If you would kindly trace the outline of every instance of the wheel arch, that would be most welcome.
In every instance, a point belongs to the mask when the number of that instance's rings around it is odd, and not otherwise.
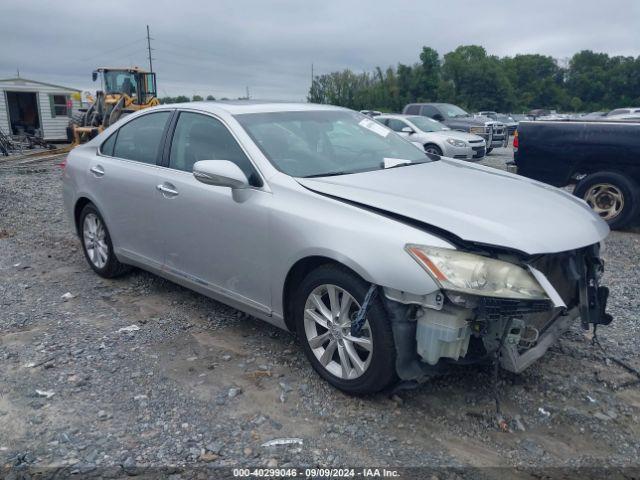
[[[331,264],[345,269],[366,281],[365,274],[360,273],[344,262],[324,255],[310,255],[297,260],[291,267],[287,273],[283,286],[282,295],[282,306],[284,321],[286,326],[291,332],[295,332],[295,328],[292,309],[293,303],[293,295],[295,288],[304,278],[309,273],[322,265]]]
[[[74,207],[73,214],[74,224],[76,229],[76,233],[80,236],[80,224],[79,226],[80,215],[85,206],[89,204],[94,204],[89,198],[85,196],[80,196],[76,201]]]

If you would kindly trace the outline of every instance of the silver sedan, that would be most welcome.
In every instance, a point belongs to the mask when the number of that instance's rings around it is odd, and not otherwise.
[[[309,104],[209,102],[161,106],[130,115],[69,154],[63,177],[65,206],[76,228],[89,266],[102,277],[117,277],[136,265],[297,334],[314,369],[334,386],[353,394],[379,391],[399,381],[419,382],[439,373],[449,364],[492,360],[517,373],[535,361],[571,323],[580,319],[584,326],[611,321],[605,310],[607,289],[598,284],[602,268],[597,252],[609,228],[580,200],[563,191],[521,177],[456,160],[429,155],[373,119],[347,109]]]
[[[374,118],[379,122],[388,127],[418,146],[428,153],[459,159],[477,161],[485,157],[486,151],[486,141],[480,136],[465,132],[456,131],[435,120],[428,117],[415,115],[384,114]]]

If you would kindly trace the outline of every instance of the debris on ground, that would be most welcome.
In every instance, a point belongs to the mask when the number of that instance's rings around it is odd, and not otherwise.
[[[303,446],[303,439],[291,437],[292,438],[279,438],[271,440],[264,442],[261,446],[266,448],[270,447],[286,445],[296,445]]]
[[[117,333],[125,333],[139,331],[140,329],[139,325],[133,324],[132,325],[128,325],[130,326],[123,327],[117,330]]]
[[[36,389],[36,394],[41,397],[50,398],[55,395],[55,392],[51,391],[42,390]]]

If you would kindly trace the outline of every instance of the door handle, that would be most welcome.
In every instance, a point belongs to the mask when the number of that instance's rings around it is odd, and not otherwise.
[[[105,173],[103,168],[99,165],[98,165],[90,168],[90,170],[96,177],[100,177],[104,176]]]
[[[156,186],[156,189],[162,193],[165,197],[173,197],[178,195],[179,193],[178,191],[174,189],[173,185],[170,186],[166,184],[160,184]]]

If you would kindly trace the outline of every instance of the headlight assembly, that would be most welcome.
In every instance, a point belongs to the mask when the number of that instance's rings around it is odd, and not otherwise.
[[[418,263],[423,269],[429,273],[442,289],[450,291],[483,296],[528,300],[549,299],[544,290],[530,272],[519,266],[511,263],[461,251],[420,245],[409,244],[404,248]]]
[[[450,138],[446,139],[446,142],[453,146],[458,147],[466,147],[467,145],[467,143],[461,140],[453,138]]]

